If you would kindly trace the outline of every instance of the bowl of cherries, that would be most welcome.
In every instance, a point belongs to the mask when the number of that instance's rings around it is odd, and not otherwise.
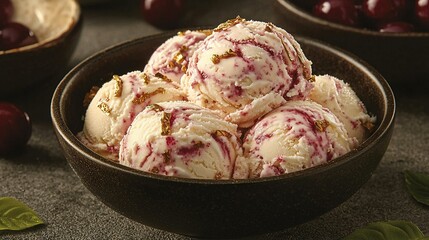
[[[0,0],[0,97],[9,96],[15,94],[19,94],[21,90],[34,85],[42,80],[54,75],[66,66],[68,61],[72,54],[76,45],[80,31],[80,8],[78,3],[74,0],[57,0],[53,1],[45,0]]]
[[[395,87],[403,86],[409,83],[422,83],[429,73],[429,0],[277,0],[276,4],[280,12],[277,23],[293,33],[312,37],[342,48],[359,56],[372,65]]]

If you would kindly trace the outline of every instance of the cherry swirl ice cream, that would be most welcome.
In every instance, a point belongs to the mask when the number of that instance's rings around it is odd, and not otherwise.
[[[134,71],[121,76],[114,75],[111,81],[107,82],[97,91],[92,91],[93,97],[89,104],[85,117],[83,131],[79,134],[79,138],[90,148],[99,153],[111,159],[117,160],[119,148],[119,144],[127,130],[138,113],[142,111],[148,105],[164,101],[184,100],[186,97],[182,92],[177,84],[138,71]]]
[[[291,35],[284,30],[269,23],[254,21],[247,21],[238,17],[218,26],[209,37],[203,40],[189,60],[188,69],[181,80],[182,89],[187,92],[189,100],[201,106],[220,111],[227,120],[237,124],[241,127],[249,127],[261,116],[278,107],[287,100],[302,99],[307,96],[312,87],[311,63],[304,55],[299,45]]]
[[[244,151],[243,157],[239,158],[236,163],[235,178],[255,178],[281,175],[305,169],[325,163],[350,151],[354,141],[349,137],[343,124],[330,110],[312,101],[288,101],[287,103],[266,115],[250,129],[244,139],[243,147]]]
[[[183,178],[214,179],[214,180],[260,178],[291,173],[327,163],[355,148],[367,138],[375,121],[351,87],[343,81],[329,75],[312,76],[312,62],[307,59],[297,41],[286,31],[269,23],[250,21],[238,17],[221,24],[212,30],[180,32],[157,48],[150,58],[143,72],[136,71],[120,76],[115,76],[98,90],[92,88],[86,99],[89,105],[85,116],[83,131],[78,134],[79,139],[87,146],[99,154],[130,168],[161,175]]]
[[[213,179],[231,179],[236,159],[242,152],[239,140],[240,135],[235,124],[226,121],[212,111],[188,102],[174,101],[150,105],[139,113],[129,128],[120,145],[119,163],[137,169],[163,175],[190,178]]]
[[[315,76],[314,88],[310,92],[309,98],[314,101],[331,110],[343,123],[350,137],[354,138],[356,141],[356,145],[363,142],[366,138],[375,122],[376,118],[372,117],[368,114],[365,106],[350,86],[350,85],[335,77],[328,75],[321,75],[319,76]]]
[[[144,72],[154,75],[162,76],[180,84],[180,79],[187,69],[189,60],[196,48],[200,43],[203,40],[211,33],[211,30],[206,30],[192,31],[188,30],[184,32],[180,32],[175,36],[169,39],[156,49],[149,59],[148,64],[144,67]]]

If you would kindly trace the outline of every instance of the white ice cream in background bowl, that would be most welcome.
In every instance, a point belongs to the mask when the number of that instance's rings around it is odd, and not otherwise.
[[[231,179],[236,158],[243,153],[239,141],[239,134],[236,124],[230,123],[224,120],[213,111],[188,102],[179,101],[177,102],[166,102],[150,105],[137,116],[121,142],[120,149],[119,163],[132,168],[163,175],[189,178],[212,179]]]
[[[177,35],[172,37],[159,46],[151,56],[143,71],[152,75],[163,76],[177,83],[180,83],[180,79],[187,69],[190,56],[193,54],[196,48],[200,43],[203,40],[211,33],[211,30],[202,30],[192,31],[188,30],[183,32],[179,32]]]
[[[349,136],[356,139],[358,143],[362,143],[369,134],[369,131],[374,124],[376,119],[368,114],[364,105],[349,84],[335,77],[328,75],[322,75],[320,76],[315,76],[314,88],[310,92],[309,98],[314,101],[331,110],[344,124]]]
[[[90,102],[84,120],[84,124],[83,131],[77,135],[84,144],[96,152],[112,160],[118,160],[119,144],[130,125],[138,113],[142,111],[148,105],[164,101],[184,100],[186,97],[182,92],[177,84],[138,71],[134,71],[121,76],[114,75],[110,81],[105,83],[99,90],[93,89],[89,94],[86,100]]]
[[[284,30],[269,23],[254,21],[247,21],[238,17],[218,26],[209,37],[203,40],[189,60],[188,70],[181,80],[181,85],[188,95],[189,100],[201,106],[221,111],[226,120],[236,123],[241,127],[250,127],[258,118],[281,105],[287,100],[305,98],[312,87],[311,63],[304,55],[299,45],[291,35]]]
[[[253,126],[245,136],[243,146],[244,150],[243,157],[237,158],[236,169],[234,175],[235,178],[253,178],[275,176],[302,170],[308,168],[322,164],[347,153],[352,149],[354,140],[350,139],[344,126],[336,116],[328,109],[312,101],[288,101],[286,104],[269,113]]]

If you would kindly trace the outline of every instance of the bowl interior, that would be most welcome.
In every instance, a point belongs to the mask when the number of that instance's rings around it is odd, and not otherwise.
[[[54,94],[53,106],[58,108],[60,119],[66,129],[66,135],[73,144],[94,158],[101,159],[98,155],[87,148],[76,139],[75,135],[83,129],[83,118],[86,110],[83,105],[85,94],[94,86],[100,86],[111,79],[112,75],[121,75],[134,70],[142,70],[155,49],[175,33],[166,33],[127,42],[103,51],[91,57],[79,65],[68,74],[57,89],[57,94],[62,94],[61,99],[57,99]],[[364,103],[369,113],[377,117],[376,125],[372,134],[358,149],[363,149],[385,132],[385,128],[390,125],[394,115],[395,108],[394,97],[388,84],[373,68],[355,57],[316,41],[297,37],[306,56],[313,62],[313,72],[318,75],[329,74],[337,77],[349,83]],[[124,167],[109,160],[102,159],[109,164],[124,169]],[[312,168],[289,175],[301,174],[301,172],[312,172]],[[339,158],[338,162],[355,152],[350,153]],[[127,170],[135,173],[137,170],[129,169]],[[137,171],[143,174],[148,174]]]
[[[80,14],[80,8],[78,4],[75,0],[57,0],[53,1],[47,0],[11,0],[14,7],[14,14],[12,18],[12,21],[18,22],[27,26],[31,30],[32,30],[39,40],[39,43],[19,48],[20,51],[27,49],[36,47],[47,44],[61,37],[71,30],[78,21]],[[5,51],[2,53],[7,53],[17,51],[17,49],[12,49]]]

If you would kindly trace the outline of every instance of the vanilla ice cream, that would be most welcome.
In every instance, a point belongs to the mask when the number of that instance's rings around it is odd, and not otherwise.
[[[253,126],[245,136],[243,146],[244,150],[243,157],[238,158],[234,175],[234,178],[253,178],[273,176],[289,173],[301,170],[325,163],[350,151],[352,143],[343,124],[339,120],[330,110],[312,101],[288,101],[286,104],[269,113]]]
[[[189,58],[193,53],[198,44],[210,34],[211,34],[211,30],[202,30],[192,31],[188,30],[184,32],[180,32],[175,36],[169,39],[156,49],[154,53],[153,53],[144,69],[144,72],[154,75],[163,76],[177,83],[180,83],[180,79],[187,69]]]
[[[178,101],[176,102],[166,102],[150,105],[137,116],[121,142],[119,162],[124,165],[137,169],[163,175],[190,178],[213,179],[231,179],[236,157],[243,153],[239,144],[239,133],[236,125],[228,122],[212,111],[188,102]]]
[[[364,105],[350,86],[350,85],[335,77],[327,75],[315,76],[314,88],[311,91],[309,97],[310,99],[331,110],[344,124],[349,136],[355,138],[359,144],[366,138],[375,121],[375,117],[369,116]]]
[[[221,111],[226,120],[236,123],[241,127],[249,127],[260,117],[279,106],[287,100],[302,99],[306,97],[312,87],[311,63],[304,55],[299,45],[290,34],[272,24],[255,21],[247,21],[238,17],[218,26],[211,35],[201,42],[189,60],[188,70],[181,80],[182,89],[187,92],[189,100],[201,106]]]
[[[97,92],[91,101],[85,115],[83,131],[78,136],[88,147],[101,154],[111,159],[118,160],[119,143],[137,114],[143,110],[148,105],[164,101],[184,100],[186,97],[179,88],[177,84],[173,82],[169,82],[164,79],[159,78],[145,74],[139,71],[135,71],[121,76],[114,75],[112,80],[104,84]]]

